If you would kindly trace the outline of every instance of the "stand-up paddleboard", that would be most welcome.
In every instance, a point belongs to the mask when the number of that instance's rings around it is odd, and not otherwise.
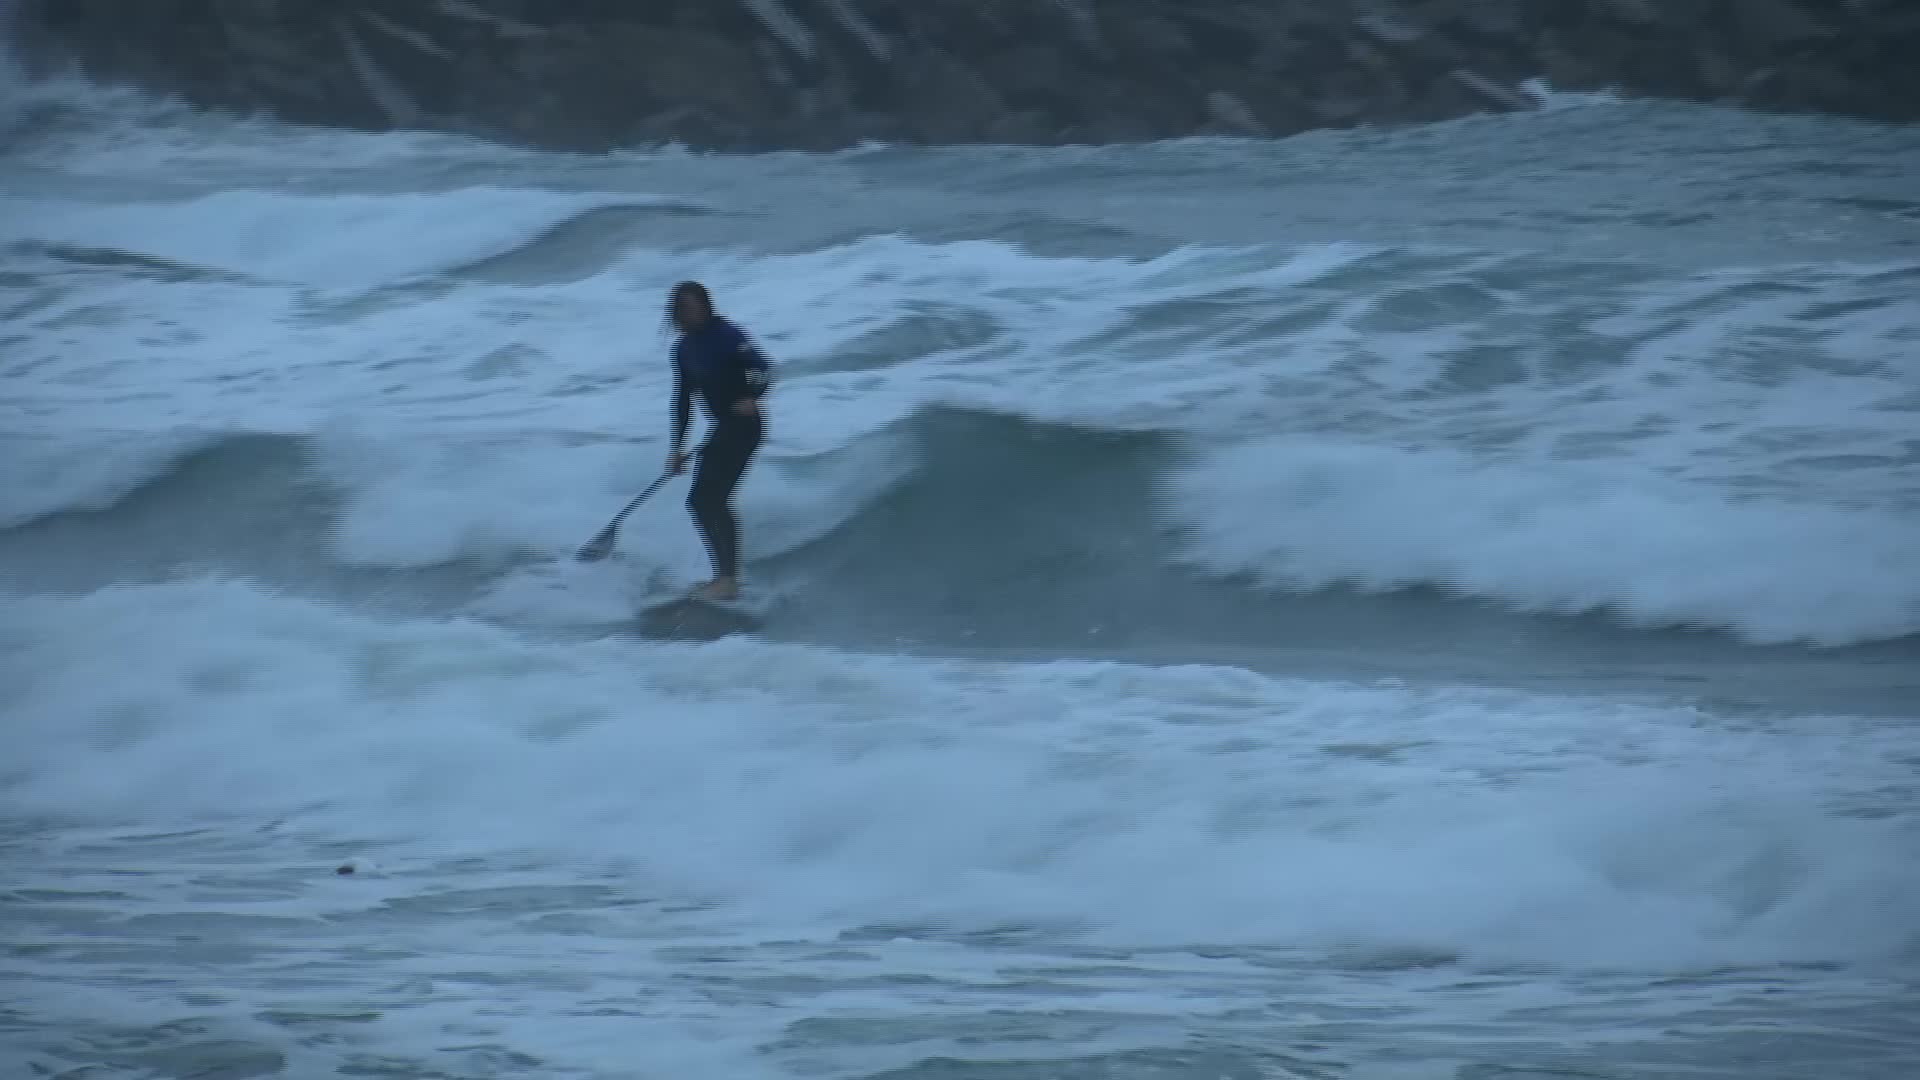
[[[635,618],[638,630],[643,637],[695,641],[713,641],[730,635],[758,633],[765,625],[765,617],[750,606],[740,602],[725,602],[682,596],[644,607]]]

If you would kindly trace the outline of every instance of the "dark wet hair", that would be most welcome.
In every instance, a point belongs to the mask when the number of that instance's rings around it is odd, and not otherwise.
[[[670,292],[666,306],[666,312],[670,326],[672,324],[674,311],[683,296],[692,296],[698,300],[705,313],[710,316],[714,314],[714,306],[710,293],[704,285],[695,280],[683,280],[675,285]]]

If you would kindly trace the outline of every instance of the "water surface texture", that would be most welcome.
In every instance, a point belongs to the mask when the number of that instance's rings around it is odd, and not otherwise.
[[[1401,1080],[1549,1077],[1879,1080],[1916,1075],[1920,1042],[1920,131],[1564,96],[1540,112],[1407,129],[1092,149],[867,149],[830,156],[544,155],[444,137],[344,134],[217,117],[83,86],[14,86],[0,195],[0,1062],[6,1075],[125,1080],[250,1077]],[[698,276],[776,359],[771,440],[740,494],[751,583],[770,613],[762,635],[659,642],[634,632],[637,606],[704,575],[678,481],[627,520],[617,558],[587,566],[568,556],[661,468],[666,436],[665,289]]]

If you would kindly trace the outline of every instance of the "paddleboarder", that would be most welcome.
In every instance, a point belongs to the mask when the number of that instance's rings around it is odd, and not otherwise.
[[[713,578],[692,591],[695,598],[724,601],[739,597],[739,528],[731,497],[765,436],[764,396],[770,385],[769,362],[744,331],[716,311],[708,289],[700,283],[688,280],[675,285],[668,299],[668,316],[679,333],[672,352],[674,376],[671,411],[672,436],[666,471],[671,476],[685,470],[688,455],[683,450],[694,396],[698,396],[711,424],[699,452],[687,504],[712,563]]]

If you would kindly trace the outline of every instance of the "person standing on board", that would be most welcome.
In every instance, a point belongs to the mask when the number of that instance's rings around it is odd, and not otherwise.
[[[673,288],[668,301],[668,315],[680,335],[671,353],[674,375],[671,411],[672,436],[666,471],[671,475],[684,471],[688,455],[682,450],[690,419],[692,398],[697,395],[711,421],[706,440],[700,448],[687,504],[713,565],[713,578],[692,592],[695,598],[724,601],[736,599],[739,592],[739,525],[732,506],[733,494],[766,433],[762,400],[770,384],[769,362],[743,331],[715,311],[708,289],[697,281],[682,281]]]

